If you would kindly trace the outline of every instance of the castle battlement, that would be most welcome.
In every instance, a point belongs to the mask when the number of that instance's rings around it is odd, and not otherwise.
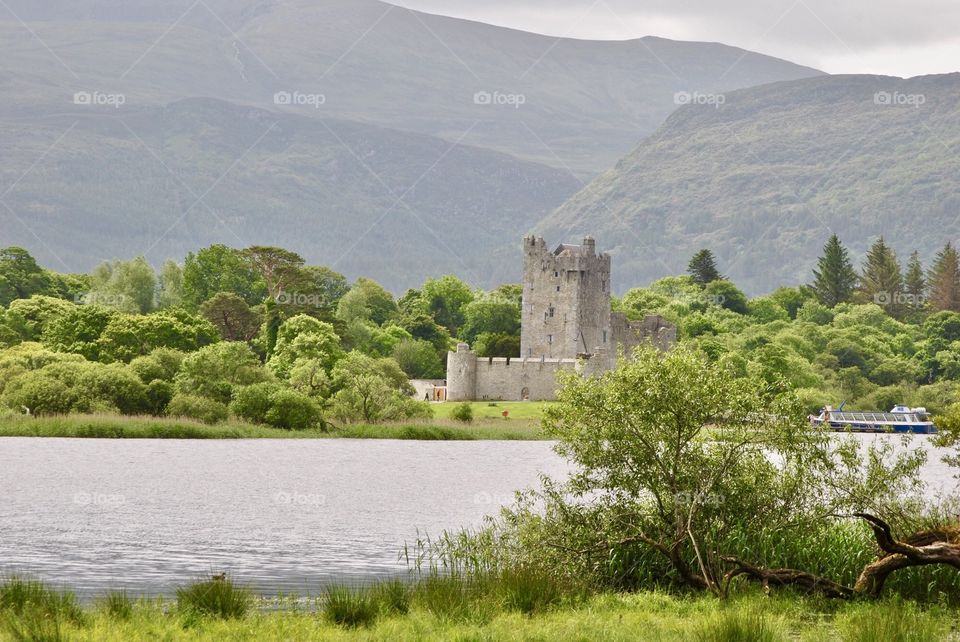
[[[642,321],[631,322],[622,314],[611,311],[611,256],[606,253],[597,254],[594,238],[585,236],[581,245],[561,244],[551,251],[542,237],[529,236],[523,239],[523,296],[521,314],[521,354],[517,357],[478,357],[465,342],[448,354],[447,400],[548,400],[556,398],[556,373],[566,370],[580,372],[585,375],[599,374],[614,367],[621,351],[628,357],[633,348],[643,342],[649,342],[661,349],[667,350],[676,341],[676,328],[660,316],[649,316]]]

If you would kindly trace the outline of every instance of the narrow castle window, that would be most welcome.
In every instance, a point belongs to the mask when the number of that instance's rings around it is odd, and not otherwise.
[[[555,271],[554,275],[555,277],[559,277],[559,272],[557,271]]]
[[[559,292],[560,292],[561,289],[559,285],[557,286],[556,287],[556,291]]]
[[[607,343],[607,332],[605,329],[603,332],[603,343]]]
[[[555,308],[552,306],[551,305],[548,309],[548,315],[551,319],[552,318],[555,316]]]
[[[550,334],[547,337],[548,341],[549,342],[547,343],[552,345],[553,341],[553,336],[554,335]]]

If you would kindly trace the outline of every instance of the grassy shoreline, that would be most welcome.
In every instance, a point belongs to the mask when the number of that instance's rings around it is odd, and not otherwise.
[[[338,427],[326,432],[318,430],[291,431],[233,421],[212,426],[186,419],[98,414],[37,417],[18,415],[0,416],[0,437],[131,439],[334,439],[339,438],[360,439],[441,440],[541,440],[545,438],[540,431],[538,422],[531,420],[482,419],[471,424],[465,424],[446,419],[437,419],[428,421],[375,424],[354,424]]]
[[[34,604],[17,597],[0,608],[0,640],[34,639],[83,641],[170,640],[398,640],[657,640],[665,642],[680,640],[747,642],[874,642],[878,640],[922,642],[957,639],[958,612],[937,606],[924,606],[894,598],[870,602],[837,602],[778,591],[766,597],[759,589],[746,589],[725,601],[707,596],[648,591],[629,594],[607,593],[576,598],[563,597],[528,609],[529,603],[502,599],[504,594],[488,593],[479,599],[466,597],[466,608],[446,591],[415,589],[370,601],[370,592],[336,589],[307,605],[291,600],[283,611],[255,599],[245,608],[238,608],[236,587],[223,599],[212,599],[202,591],[212,585],[208,582],[184,588],[177,600],[137,599],[116,593],[89,607],[80,607],[56,594],[48,598],[33,593]]]

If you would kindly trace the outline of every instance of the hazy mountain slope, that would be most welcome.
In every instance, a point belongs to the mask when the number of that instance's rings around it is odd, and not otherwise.
[[[682,272],[690,255],[700,247],[712,247],[727,273],[750,292],[763,292],[784,283],[806,282],[824,240],[835,230],[858,256],[877,235],[885,235],[904,260],[914,247],[928,258],[960,229],[960,73],[904,79],[873,76],[836,76],[780,83],[729,93],[722,107],[685,106],[610,171],[602,175],[539,225],[539,231],[552,237],[576,238],[588,230],[597,236],[599,246],[616,248],[615,275],[620,288],[643,283],[665,274]]]
[[[513,265],[496,265],[489,256],[496,248],[515,244],[521,234],[580,187],[567,172],[435,138],[346,121],[277,114],[207,99],[192,99],[163,108],[101,109],[84,116],[53,116],[0,122],[5,162],[0,163],[0,184],[14,187],[3,199],[13,211],[0,207],[0,245],[19,244],[33,249],[44,263],[56,269],[87,270],[100,260],[144,254],[155,264],[218,241],[233,245],[276,244],[301,252],[309,261],[331,265],[353,277],[368,273],[398,292],[428,276],[454,272],[483,286],[513,277]]]
[[[35,85],[0,107],[2,111],[61,111],[70,107],[74,91],[124,92],[130,105],[161,104],[186,97],[205,96],[275,109],[272,96],[278,91],[324,94],[323,109],[298,108],[303,115],[356,119],[456,140],[467,131],[465,142],[560,167],[568,166],[583,177],[591,177],[613,164],[675,109],[674,94],[679,91],[714,92],[819,74],[816,70],[724,45],[648,38],[623,42],[578,41],[537,35],[473,22],[418,13],[371,0],[206,0],[202,4],[191,0],[8,0],[10,8],[33,28],[36,38],[8,13],[0,11],[0,53],[12,75]],[[476,92],[523,95],[520,107],[474,104]]]

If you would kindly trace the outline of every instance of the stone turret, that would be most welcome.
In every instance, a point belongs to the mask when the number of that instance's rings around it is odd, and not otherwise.
[[[476,353],[472,351],[466,343],[459,343],[456,352],[448,352],[447,363],[447,401],[465,401],[477,399],[477,358]]]

